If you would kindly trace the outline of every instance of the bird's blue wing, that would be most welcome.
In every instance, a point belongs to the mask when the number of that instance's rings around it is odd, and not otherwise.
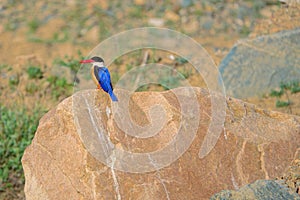
[[[100,81],[99,79],[99,83],[104,91],[107,92],[111,92],[113,89],[111,82],[111,80],[109,72],[107,68],[106,68],[99,70],[98,74]]]

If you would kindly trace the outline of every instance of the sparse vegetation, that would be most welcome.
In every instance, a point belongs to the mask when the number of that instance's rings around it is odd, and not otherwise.
[[[160,81],[161,86],[163,86],[165,90],[167,90],[175,88],[180,87],[181,80],[180,77],[176,76],[164,76]]]
[[[28,35],[28,41],[38,43],[44,43],[50,45],[56,43],[63,43],[68,41],[69,39],[69,33],[65,30],[63,30],[62,33],[58,33],[58,32],[53,33],[53,34],[52,38],[42,38],[38,36],[34,35]]]
[[[188,63],[188,60],[182,57],[176,57],[175,60],[178,64],[182,65],[183,64]]]
[[[40,68],[35,66],[31,66],[27,68],[27,74],[28,74],[30,79],[39,79],[43,77],[43,74]]]
[[[8,65],[6,64],[0,64],[0,70],[7,68],[8,68]]]
[[[120,77],[119,73],[115,72],[116,71],[111,71],[111,77],[112,83],[116,83],[120,78]]]
[[[47,78],[47,82],[48,81],[50,85],[50,89],[52,97],[56,100],[58,100],[60,96],[67,96],[71,95],[73,85],[67,82],[67,80],[63,77],[61,78],[57,76],[51,76]]]
[[[289,95],[295,94],[299,92],[300,92],[300,86],[299,81],[293,81],[285,83],[283,82],[281,83],[279,89],[275,90],[271,90],[270,94],[268,94],[272,97],[276,97],[276,104],[275,104],[277,108],[286,107],[288,107],[291,113],[292,113],[292,103],[290,99]]]
[[[10,87],[14,87],[18,85],[19,83],[19,75],[17,74],[13,75],[12,74],[9,78],[9,85]]]
[[[8,188],[15,187],[17,183],[20,187],[24,182],[24,177],[22,168],[21,163],[21,158],[26,147],[30,144],[38,125],[38,121],[44,112],[45,111],[37,106],[30,114],[24,107],[16,107],[12,109],[4,106],[5,105],[0,105],[0,170],[0,192]],[[16,178],[19,182],[15,183]]]
[[[140,6],[133,6],[129,12],[129,16],[133,18],[139,18],[139,19],[143,17],[143,8]]]
[[[180,74],[181,73],[184,77],[184,78],[188,79],[192,74],[192,70],[186,67],[184,67],[178,70]]]
[[[30,93],[28,94],[33,94],[37,92],[39,89],[38,85],[34,83],[30,82],[31,83],[27,83],[26,86],[26,92]]]
[[[37,29],[38,29],[41,24],[41,23],[37,18],[33,18],[32,20],[27,23],[29,29],[29,33],[35,33]]]
[[[82,55],[81,51],[78,51],[77,53],[78,57],[76,58],[75,58],[72,56],[65,55],[64,58],[65,59],[58,58],[54,60],[53,64],[55,64],[60,65],[60,66],[69,68],[74,75],[76,74],[79,69],[80,65],[79,63],[81,59],[82,60],[86,58]]]

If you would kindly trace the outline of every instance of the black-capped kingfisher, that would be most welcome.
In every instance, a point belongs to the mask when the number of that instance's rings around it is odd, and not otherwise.
[[[93,64],[90,71],[93,80],[97,86],[98,89],[102,88],[103,90],[109,94],[113,102],[114,101],[118,101],[117,97],[115,95],[113,92],[113,86],[112,86],[110,74],[107,68],[105,67],[103,58],[98,57],[92,57],[91,59],[83,60],[80,61],[80,63],[91,63]]]

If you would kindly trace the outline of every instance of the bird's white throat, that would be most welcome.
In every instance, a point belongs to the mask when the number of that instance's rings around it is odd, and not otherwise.
[[[95,65],[99,67],[105,67],[103,62],[94,62],[93,65]]]

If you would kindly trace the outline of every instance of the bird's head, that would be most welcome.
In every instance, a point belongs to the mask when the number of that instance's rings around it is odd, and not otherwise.
[[[102,58],[95,56],[90,59],[84,60],[82,60],[79,62],[83,64],[88,63],[93,63],[91,64],[96,65],[100,67],[104,67],[104,60]]]

